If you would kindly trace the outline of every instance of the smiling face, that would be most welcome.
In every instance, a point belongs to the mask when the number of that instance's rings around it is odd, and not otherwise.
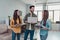
[[[20,15],[20,11],[17,11],[17,15],[19,16]]]
[[[34,12],[35,6],[33,5],[31,6],[30,7],[30,12],[33,13]]]
[[[29,10],[32,12],[34,12],[35,7],[33,7]]]

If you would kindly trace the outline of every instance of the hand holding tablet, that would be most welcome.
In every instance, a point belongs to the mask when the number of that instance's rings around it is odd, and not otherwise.
[[[33,23],[37,23],[37,17],[28,17],[28,18],[27,22],[30,23],[35,24]]]
[[[34,26],[37,28],[44,28],[39,24],[40,25],[37,24]]]
[[[22,24],[16,24],[13,26],[18,27],[22,27],[22,26],[27,24],[24,23]]]

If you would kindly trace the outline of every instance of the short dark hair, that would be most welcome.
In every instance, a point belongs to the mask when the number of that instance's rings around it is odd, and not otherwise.
[[[32,4],[29,8],[31,9],[31,8],[36,6],[33,5]]]

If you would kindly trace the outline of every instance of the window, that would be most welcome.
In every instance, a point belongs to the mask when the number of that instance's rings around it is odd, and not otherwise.
[[[49,11],[49,18],[53,23],[54,19],[53,16],[53,11]]]
[[[37,11],[34,11],[34,14],[37,15]]]
[[[38,17],[38,21],[41,21],[42,19],[42,14],[43,6],[41,5],[36,5],[35,8],[35,12],[34,12]]]
[[[60,10],[60,5],[48,5],[48,10]]]
[[[35,8],[35,10],[43,10],[43,6],[41,5],[36,5]]]
[[[55,10],[52,12],[50,11],[49,14],[49,20],[50,18],[53,22],[60,21],[59,17],[60,19],[60,5],[49,5],[48,7],[48,11],[49,10]],[[53,17],[53,15],[54,15],[54,16]],[[54,19],[54,20],[53,21],[53,19]]]
[[[45,7],[49,8],[48,9],[49,13],[49,19],[53,22],[60,21],[60,5],[49,5]],[[43,6],[41,5],[37,5],[35,8],[35,12],[34,12],[38,17],[38,21],[41,21],[42,19],[42,14]]]
[[[54,11],[54,22],[59,21],[60,11]]]
[[[42,11],[39,11],[38,14],[38,21],[41,21],[42,19]]]

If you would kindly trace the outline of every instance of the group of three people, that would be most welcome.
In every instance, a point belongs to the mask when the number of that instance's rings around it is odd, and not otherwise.
[[[19,10],[15,10],[13,16],[13,17],[10,22],[10,24],[12,31],[12,40],[15,40],[17,35],[17,40],[20,40],[21,30],[22,30],[19,24],[22,24],[22,20],[20,16],[18,15],[20,15]],[[34,10],[35,6],[33,5],[28,8],[30,8],[30,12],[29,13],[25,15],[24,19],[24,23],[26,23],[26,29],[24,35],[24,40],[27,40],[28,36],[29,32],[30,34],[30,40],[33,40],[34,32],[35,28],[35,24],[37,23],[28,23],[27,21],[29,16],[30,17],[36,17],[38,16],[34,14]],[[40,23],[41,24],[43,25],[40,25],[44,27],[42,28],[40,28],[40,39],[42,40],[46,40],[48,35],[48,32],[51,27],[51,22],[48,18],[49,15],[48,10],[43,10],[42,16],[44,17],[42,19]],[[33,19],[33,21],[34,21],[34,20]],[[17,24],[17,25],[16,26],[16,24]]]

